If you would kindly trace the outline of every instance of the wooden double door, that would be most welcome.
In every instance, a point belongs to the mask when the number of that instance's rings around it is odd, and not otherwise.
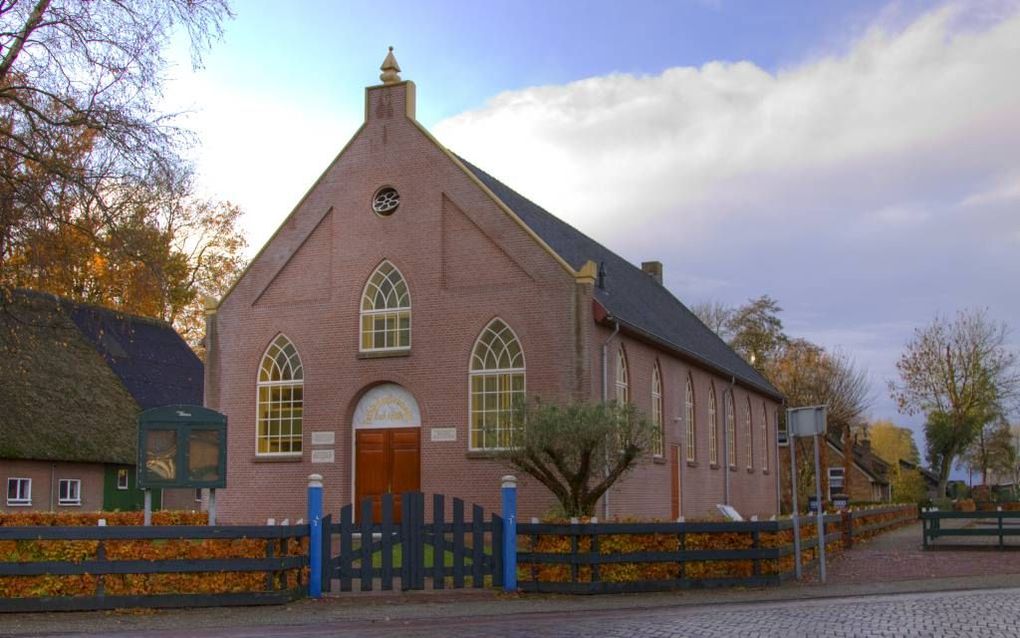
[[[394,494],[393,522],[401,521],[401,493],[420,491],[420,427],[401,428],[355,429],[355,511],[359,516],[362,500],[371,497],[373,504],[373,521],[381,522],[381,498],[384,493]]]

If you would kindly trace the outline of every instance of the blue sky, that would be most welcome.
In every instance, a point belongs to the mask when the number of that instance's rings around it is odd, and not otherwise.
[[[941,2],[704,2],[294,2],[287,11],[267,2],[236,2],[236,16],[197,72],[180,63],[167,90],[168,107],[192,111],[182,122],[197,133],[194,154],[206,194],[240,203],[254,254],[361,123],[364,86],[376,83],[387,45],[393,45],[405,77],[418,85],[418,117],[440,141],[635,263],[653,258],[665,262],[665,284],[687,304],[713,299],[736,305],[766,292],[779,300],[788,332],[849,353],[869,371],[874,397],[872,416],[918,427],[921,419],[897,414],[886,386],[896,375],[895,362],[912,331],[940,314],[978,306],[1020,330],[1020,81],[1020,4],[1017,0]]]

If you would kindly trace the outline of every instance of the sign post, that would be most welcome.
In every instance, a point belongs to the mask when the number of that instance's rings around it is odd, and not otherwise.
[[[792,468],[794,536],[795,544],[797,577],[800,578],[799,544],[798,539],[796,492],[795,441],[795,437],[812,437],[814,442],[815,480],[816,484],[815,497],[818,504],[816,524],[818,535],[819,576],[822,583],[826,582],[824,506],[822,506],[819,438],[826,432],[826,406],[809,406],[788,409],[787,414],[788,429],[791,437],[791,459]]]

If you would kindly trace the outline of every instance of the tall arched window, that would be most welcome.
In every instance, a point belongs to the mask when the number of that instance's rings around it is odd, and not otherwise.
[[[746,465],[748,470],[753,470],[753,436],[752,413],[750,397],[746,401],[744,418],[745,424],[745,447]]]
[[[709,459],[711,465],[718,465],[719,461],[718,446],[718,429],[717,406],[717,399],[714,385],[713,383],[710,389],[708,409],[709,429]]]
[[[275,338],[263,356],[260,367],[257,386],[257,455],[277,455],[300,454],[302,450],[303,387],[303,367],[297,350],[289,339],[281,334]]]
[[[686,382],[685,397],[685,406],[686,448],[686,457],[687,461],[696,462],[696,434],[695,409],[693,385],[689,375]]]
[[[372,274],[364,289],[361,304],[361,337],[360,348],[361,352],[406,350],[411,346],[411,302],[406,282],[399,270],[388,261],[383,261]]]
[[[629,388],[629,375],[627,362],[625,353],[622,346],[618,351],[615,382],[616,392],[616,401],[621,405],[629,403],[630,399]]]
[[[471,401],[470,410],[470,448],[475,450],[508,448],[513,434],[513,410],[515,402],[525,399],[525,360],[519,340],[511,329],[501,319],[494,319],[482,332],[474,346],[471,359],[469,377]]]
[[[663,399],[662,382],[660,368],[657,362],[653,365],[652,378],[652,420],[655,427],[652,444],[652,451],[654,456],[658,457],[662,457],[664,452],[664,430]]]
[[[770,446],[769,442],[768,429],[767,408],[764,402],[762,404],[760,430],[761,428],[762,452],[762,462],[763,472],[767,473],[769,470],[769,460],[770,454],[769,450]]]
[[[728,395],[725,408],[726,416],[726,432],[727,462],[730,467],[735,468],[737,464],[737,458],[735,438],[735,402],[733,396],[732,389]]]

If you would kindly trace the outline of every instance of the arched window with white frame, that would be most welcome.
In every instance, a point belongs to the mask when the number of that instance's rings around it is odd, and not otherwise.
[[[686,381],[685,396],[685,418],[686,438],[686,460],[692,462],[696,462],[696,438],[695,405],[693,384],[689,374]]]
[[[662,457],[664,454],[664,426],[663,393],[661,373],[658,361],[653,365],[652,376],[651,396],[652,402],[652,421],[655,427],[652,443],[652,452],[654,457]]]
[[[472,351],[469,376],[470,404],[470,425],[469,448],[475,450],[504,449],[510,445],[514,430],[513,411],[516,403],[524,400],[526,387],[526,368],[524,354],[519,339],[509,326],[500,319],[493,319],[479,336]]]
[[[728,394],[728,398],[725,402],[726,422],[726,430],[727,464],[732,468],[736,468],[737,464],[737,458],[735,430],[735,401],[731,390]]]
[[[769,465],[770,455],[769,448],[770,448],[768,428],[767,408],[764,400],[762,403],[760,430],[761,428],[762,452],[762,464],[763,472],[767,473],[769,470]]]
[[[714,383],[710,389],[708,408],[709,432],[709,456],[710,464],[717,467],[719,463],[718,444],[718,421],[717,398]]]
[[[753,469],[753,432],[751,399],[748,397],[746,402],[744,414],[745,428],[745,446],[746,466],[749,471]]]
[[[302,451],[303,390],[303,366],[296,347],[285,335],[280,334],[272,341],[261,360],[257,385],[257,410],[256,455],[299,455]]]
[[[411,302],[407,284],[402,274],[390,261],[385,260],[374,271],[367,282],[363,291],[360,314],[361,320],[361,338],[359,348],[361,352],[397,351],[410,349],[411,343]]]
[[[615,381],[616,396],[616,400],[620,405],[624,405],[630,402],[629,383],[629,373],[626,355],[622,346],[618,350]]]

